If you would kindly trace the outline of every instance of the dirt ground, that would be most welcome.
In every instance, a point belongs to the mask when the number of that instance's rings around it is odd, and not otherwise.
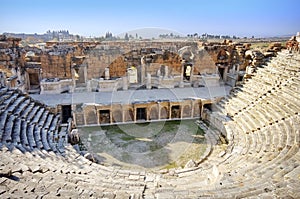
[[[101,127],[87,127],[79,128],[79,131],[82,142],[88,152],[93,153],[99,162],[104,165],[112,165],[126,169],[157,170],[165,168],[174,168],[183,167],[190,160],[198,160],[205,150],[206,146],[202,130],[195,124],[195,120],[184,120],[180,121],[157,122],[137,124],[126,124]]]

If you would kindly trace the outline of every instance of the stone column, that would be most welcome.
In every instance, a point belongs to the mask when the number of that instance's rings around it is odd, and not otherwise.
[[[151,74],[149,73],[147,73],[147,78],[146,87],[147,89],[151,89]]]
[[[182,65],[180,77],[180,80],[179,87],[182,88],[184,87],[183,80],[184,66]]]
[[[168,118],[171,119],[172,117],[172,108],[171,103],[169,103],[168,110],[169,115]]]
[[[122,86],[123,90],[128,90],[128,78],[129,77],[125,76],[123,77],[122,78]]]
[[[194,118],[194,109],[195,103],[194,99],[191,99],[191,118]]]
[[[160,102],[158,102],[158,107],[157,105],[158,109],[158,120],[162,119],[161,118],[161,109]]]
[[[183,110],[184,104],[182,105],[180,105],[180,119],[184,118],[182,117],[183,113]]]
[[[105,68],[105,80],[109,80],[110,79],[109,68]]]
[[[84,72],[84,83],[88,82],[87,81],[87,75],[88,77],[87,69],[87,65],[85,64],[83,68]]]
[[[146,64],[145,60],[145,56],[142,56],[141,58],[140,73],[138,74],[141,76],[137,79],[140,79],[141,82],[138,83],[143,84],[145,79],[145,64]]]
[[[200,112],[200,119],[204,118],[202,117],[203,115],[203,107],[204,107],[202,103],[201,101]]]
[[[124,110],[124,105],[120,105],[122,106],[122,120],[123,124],[125,121],[125,117],[126,113],[125,115],[126,110]]]
[[[168,78],[169,76],[168,66],[165,65],[164,67],[165,75],[164,73],[164,78]]]
[[[227,80],[228,67],[224,67],[223,77],[223,81],[226,82]]]
[[[145,65],[143,65],[145,64],[141,65],[140,70],[140,76],[141,74],[140,79],[141,80],[140,84],[143,84],[145,80]]]
[[[137,109],[134,105],[133,107],[133,122],[136,122],[136,113]]]
[[[146,108],[146,121],[149,121],[150,119],[150,110],[151,110],[148,105]]]
[[[194,64],[191,64],[191,69],[190,76],[190,80],[191,84],[193,81],[193,77],[194,73],[193,75],[194,69]]]
[[[100,110],[96,108],[98,107],[94,106],[95,108],[95,116],[97,121],[97,125],[100,125]]]
[[[111,125],[113,122],[113,113],[112,115],[113,110],[111,109],[109,111],[110,117],[110,121],[109,121]]]

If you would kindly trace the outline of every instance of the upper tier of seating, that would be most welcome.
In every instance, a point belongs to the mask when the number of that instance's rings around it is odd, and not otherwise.
[[[5,198],[17,196],[52,198],[60,197],[65,198],[188,198],[300,198],[300,113],[300,55],[283,50],[266,65],[258,68],[256,74],[242,85],[234,89],[228,97],[216,105],[216,111],[210,114],[211,122],[215,125],[221,125],[224,132],[217,131],[214,126],[205,127],[203,122],[198,124],[205,129],[208,147],[205,153],[200,159],[197,166],[192,168],[163,170],[158,172],[131,171],[95,164],[84,158],[68,145],[65,149],[65,157],[58,155],[51,151],[60,153],[57,141],[62,131],[59,126],[60,117],[50,111],[47,107],[16,91],[1,88],[1,139],[2,147],[0,153],[1,164],[0,169],[0,197]],[[218,144],[225,134],[228,144]],[[222,123],[212,122],[213,121],[222,121]]]
[[[9,89],[3,86],[0,90],[1,101],[0,108],[0,145],[4,145],[19,148],[22,152],[31,151],[37,149],[56,152],[63,154],[64,152],[64,147],[62,143],[66,143],[67,139],[66,133],[67,127],[61,127],[61,121],[60,114],[52,112],[49,107],[39,102],[34,100],[30,97],[23,94],[18,90]]]

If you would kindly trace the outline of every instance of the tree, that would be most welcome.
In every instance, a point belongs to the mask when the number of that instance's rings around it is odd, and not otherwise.
[[[124,38],[127,42],[129,39],[128,33],[126,33]]]
[[[113,38],[112,33],[108,31],[107,33],[106,31],[105,39],[112,39]]]

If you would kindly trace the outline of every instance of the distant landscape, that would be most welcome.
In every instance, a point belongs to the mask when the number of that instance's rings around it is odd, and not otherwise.
[[[293,35],[287,35],[267,37],[240,37],[236,35],[228,35],[226,34],[222,35],[203,33],[192,33],[184,35],[184,34],[174,31],[165,29],[155,28],[143,28],[139,29],[133,30],[116,35],[109,31],[102,35],[95,37],[88,37],[76,34],[72,34],[67,30],[61,30],[55,31],[47,30],[44,34],[30,33],[12,33],[6,32],[2,34],[8,37],[14,37],[23,39],[20,44],[24,46],[32,44],[43,43],[50,41],[57,41],[61,42],[72,41],[99,41],[97,42],[106,41],[114,41],[121,40],[119,41],[148,40],[177,40],[175,39],[184,40],[195,40],[213,42],[219,42],[226,39],[234,40],[238,42],[249,42],[253,43],[260,42],[280,42],[285,41]]]

